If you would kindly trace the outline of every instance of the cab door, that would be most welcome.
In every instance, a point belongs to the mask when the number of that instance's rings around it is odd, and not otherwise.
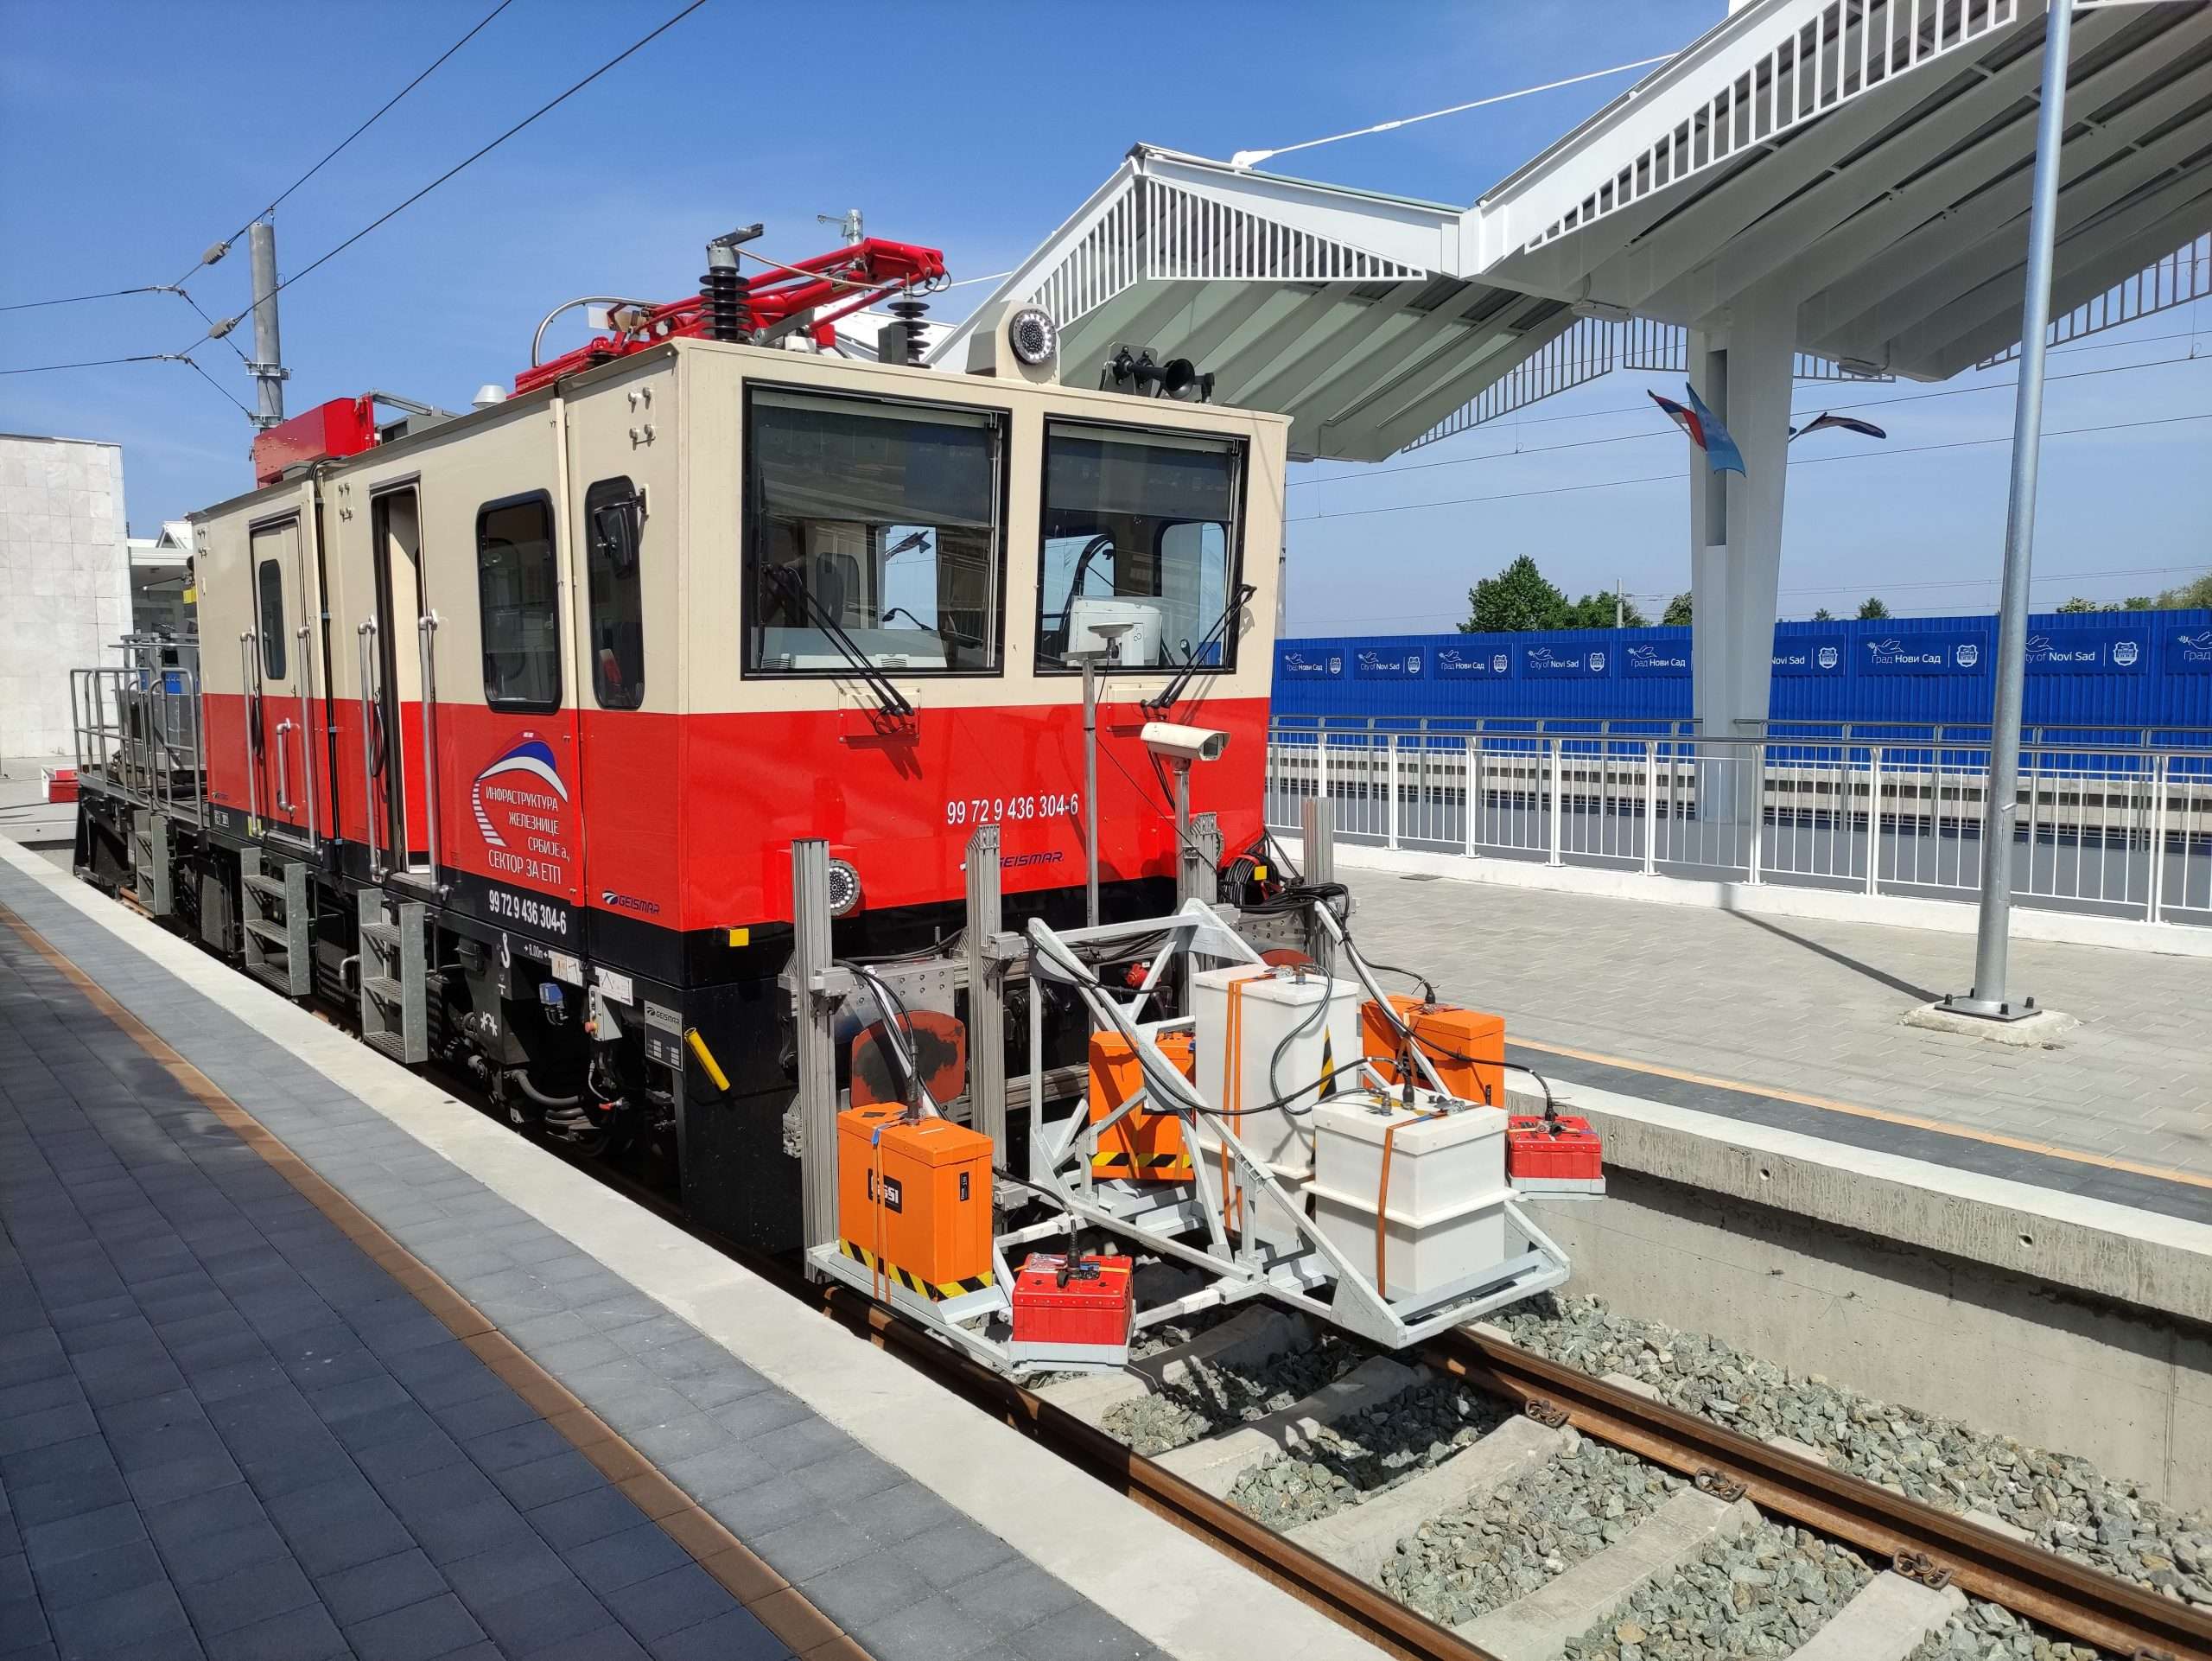
[[[581,942],[584,870],[575,677],[563,671],[573,655],[573,593],[569,577],[565,530],[552,492],[540,487],[484,500],[475,506],[467,531],[470,558],[431,560],[423,574],[423,627],[430,641],[424,687],[435,760],[435,850],[439,881],[460,905],[493,921],[574,951]]]
[[[374,622],[362,645],[365,687],[361,716],[366,752],[363,771],[369,796],[370,839],[380,872],[427,877],[421,667],[422,548],[419,486],[410,482],[378,491],[370,500]]]
[[[296,512],[251,527],[249,565],[254,627],[242,640],[252,811],[270,833],[304,842],[310,839],[315,760],[310,703],[305,692],[313,674],[312,593],[304,557],[301,519]]]

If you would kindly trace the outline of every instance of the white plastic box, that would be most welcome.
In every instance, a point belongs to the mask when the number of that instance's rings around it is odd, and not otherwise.
[[[1427,1119],[1443,1098],[1416,1090],[1413,1109],[1403,1107],[1398,1092],[1363,1091],[1321,1104],[1312,1115],[1316,1135],[1315,1173],[1306,1189],[1319,1230],[1369,1279],[1375,1279],[1377,1212],[1385,1134],[1395,1125],[1384,1225],[1388,1233],[1384,1295],[1395,1301],[1468,1289],[1507,1259],[1507,1231],[1503,1206],[1513,1196],[1505,1174],[1505,1113],[1472,1106]]]
[[[1316,972],[1238,965],[1198,972],[1192,977],[1198,1085],[1208,1100],[1219,1109],[1253,1108],[1309,1085],[1331,1070],[1348,1086],[1356,1081],[1361,1051],[1357,1014],[1362,990],[1353,982],[1331,979]],[[1279,1176],[1301,1180],[1313,1169],[1313,1120],[1302,1111],[1319,1096],[1310,1092],[1295,1104],[1296,1114],[1276,1109],[1227,1120],[1234,1135],[1255,1157],[1269,1164]],[[1227,1042],[1230,987],[1246,983],[1239,998],[1239,1042],[1233,1055]],[[1201,1150],[1219,1148],[1210,1124],[1201,1118],[1197,1136]],[[1277,1064],[1276,1050],[1289,1038]]]

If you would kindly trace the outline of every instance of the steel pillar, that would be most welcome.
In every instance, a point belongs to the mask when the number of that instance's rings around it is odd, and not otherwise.
[[[2034,999],[2009,996],[2007,982],[2013,846],[2034,527],[2043,421],[2043,397],[2073,0],[2052,0],[2047,17],[2029,234],[1999,627],[1989,777],[1984,805],[1982,877],[1974,977],[1971,994],[1943,1000],[1946,1009],[1993,1019],[2016,1020],[2035,1013]]]
[[[248,227],[254,338],[254,360],[248,366],[257,383],[257,407],[253,418],[257,429],[274,428],[284,420],[283,384],[289,372],[283,367],[276,293],[278,283],[272,221],[264,218]]]
[[[831,967],[831,915],[829,888],[829,843],[823,839],[800,839],[791,843],[794,938],[788,981],[794,1006],[802,1174],[803,1229],[806,1248],[836,1244],[837,1225],[835,1161],[837,1102],[832,1005],[816,983]]]

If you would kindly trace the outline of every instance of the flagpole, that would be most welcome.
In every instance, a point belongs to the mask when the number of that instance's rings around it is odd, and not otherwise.
[[[2049,0],[2025,272],[2024,292],[1988,783],[1984,808],[1980,903],[1974,982],[1971,994],[1944,998],[1940,1007],[1958,1013],[2010,1021],[2037,1013],[2033,998],[2013,996],[2008,990],[2009,930],[2031,574],[2043,410],[2046,345],[2053,276],[2053,256],[2073,0]]]

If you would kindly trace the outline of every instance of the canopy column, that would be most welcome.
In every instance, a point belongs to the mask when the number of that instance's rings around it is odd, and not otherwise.
[[[1688,362],[1692,384],[1732,436],[1744,459],[1745,474],[1711,472],[1703,449],[1690,449],[1694,710],[1705,734],[1722,738],[1755,733],[1767,716],[1784,501],[1796,309],[1795,295],[1762,288],[1742,296],[1724,314],[1690,333]]]

